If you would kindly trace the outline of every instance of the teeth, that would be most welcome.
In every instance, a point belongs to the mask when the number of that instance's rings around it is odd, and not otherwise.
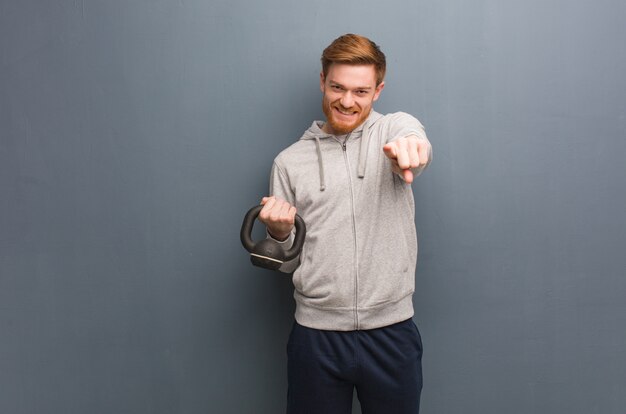
[[[345,112],[338,109],[337,109],[339,112],[345,115],[353,115],[357,113],[355,112]]]

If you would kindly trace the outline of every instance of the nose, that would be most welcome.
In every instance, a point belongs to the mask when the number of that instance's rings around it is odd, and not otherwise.
[[[345,108],[351,108],[354,104],[354,100],[352,95],[351,92],[347,91],[342,96],[340,101],[341,105]]]

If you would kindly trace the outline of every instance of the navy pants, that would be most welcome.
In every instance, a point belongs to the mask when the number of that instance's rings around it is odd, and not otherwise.
[[[409,320],[378,329],[342,332],[316,330],[294,323],[287,347],[288,359],[288,391],[287,414],[351,414],[353,393],[355,387],[363,414],[418,414],[422,384],[422,345],[419,332],[413,321]]]

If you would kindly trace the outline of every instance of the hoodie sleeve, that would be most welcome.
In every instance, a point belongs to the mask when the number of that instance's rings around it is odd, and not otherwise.
[[[415,117],[403,112],[397,112],[399,113],[392,114],[389,123],[388,135],[385,143],[392,142],[402,137],[407,137],[412,135],[417,137],[421,141],[428,143],[429,155],[428,162],[424,167],[417,169],[413,169],[414,176],[419,176],[425,168],[429,166],[432,160],[432,146],[425,133],[424,126]]]
[[[288,179],[275,161],[271,169],[269,194],[285,200],[291,205],[295,205],[295,196],[291,189]],[[290,261],[283,263],[278,270],[284,273],[291,273],[296,270],[300,263],[300,255]],[[279,243],[286,249],[290,248],[293,243],[295,236],[295,230],[292,230],[290,236],[284,241],[275,240],[266,230],[267,237]]]

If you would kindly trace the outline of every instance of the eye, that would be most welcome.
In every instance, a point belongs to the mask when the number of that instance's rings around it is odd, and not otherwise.
[[[334,90],[339,91],[343,89],[340,86],[336,85],[331,85],[331,88]]]
[[[362,96],[367,94],[367,91],[363,90],[358,90],[355,92],[359,95],[363,95]]]

